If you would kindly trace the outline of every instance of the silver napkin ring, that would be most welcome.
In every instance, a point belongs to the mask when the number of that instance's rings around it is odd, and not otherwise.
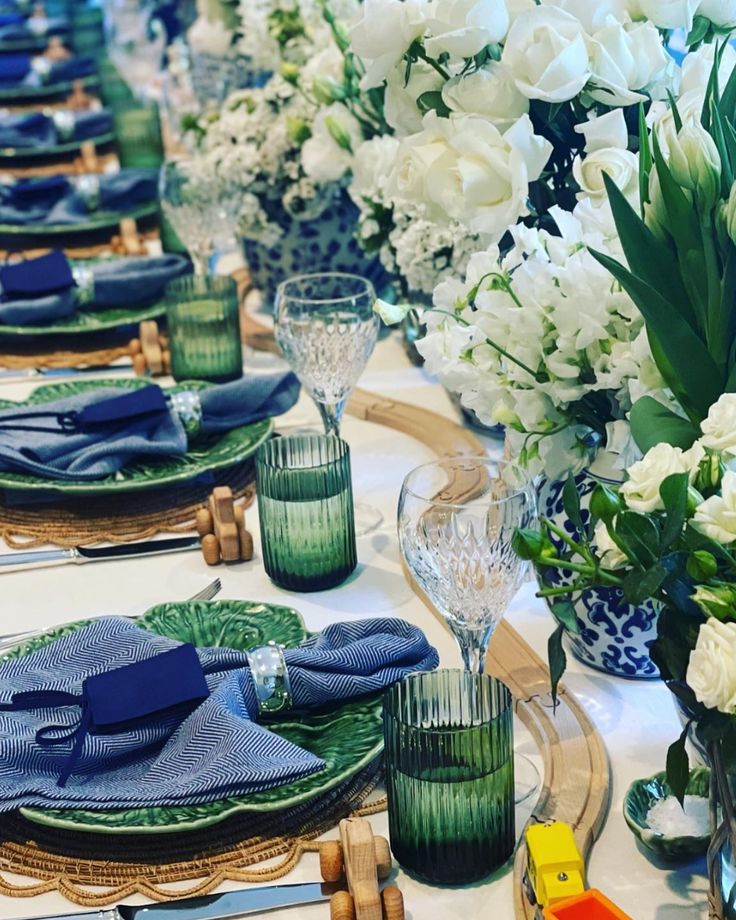
[[[48,58],[42,55],[40,55],[33,58],[31,62],[31,68],[34,73],[39,79],[42,84],[48,83],[52,68],[52,65]]]
[[[73,139],[75,131],[75,115],[69,110],[62,109],[54,111],[52,117],[60,142],[67,142]]]
[[[75,299],[77,304],[81,305],[93,302],[95,294],[94,275],[91,269],[82,265],[76,265],[72,267],[72,275],[76,284]]]
[[[76,190],[82,200],[87,211],[94,211],[99,208],[101,199],[100,180],[98,176],[94,174],[85,174],[76,178]]]
[[[203,418],[203,412],[200,398],[198,392],[191,390],[181,390],[169,394],[171,407],[183,425],[189,439],[196,437],[201,430]]]
[[[256,691],[260,715],[269,715],[291,708],[292,697],[288,671],[282,646],[278,645],[272,641],[266,645],[253,648],[246,652]]]

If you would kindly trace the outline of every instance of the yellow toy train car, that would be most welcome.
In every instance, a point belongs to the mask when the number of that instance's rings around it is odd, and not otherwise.
[[[525,836],[528,858],[525,886],[527,895],[531,904],[537,904],[542,908],[548,907],[566,899],[582,893],[585,887],[584,863],[577,846],[571,826],[562,822],[555,822],[548,824],[532,824],[526,829]]]

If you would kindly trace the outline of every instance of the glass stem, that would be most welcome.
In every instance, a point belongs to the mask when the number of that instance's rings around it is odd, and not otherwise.
[[[317,403],[323,422],[326,434],[340,437],[340,427],[342,418],[346,404],[346,399],[333,403]]]
[[[483,628],[475,629],[458,625],[450,621],[449,625],[459,645],[465,669],[471,672],[483,674],[485,670],[485,665],[488,646],[494,629],[495,623]]]

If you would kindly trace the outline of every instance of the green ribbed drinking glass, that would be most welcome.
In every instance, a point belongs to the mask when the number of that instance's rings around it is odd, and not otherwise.
[[[503,684],[488,676],[461,670],[441,670],[409,676],[389,689],[385,695],[383,712],[390,840],[393,853],[402,866],[420,878],[433,883],[464,884],[482,879],[505,863],[515,848],[514,800],[513,717],[511,694]]]
[[[349,446],[337,436],[305,434],[273,439],[261,446],[256,456],[257,493],[263,558],[266,572],[276,584],[289,590],[304,592],[329,589],[343,582],[355,569],[357,563]]]
[[[243,366],[237,288],[233,278],[221,276],[195,275],[178,278],[168,284],[165,293],[167,324],[173,377],[178,381],[192,379],[222,383],[242,376]]]
[[[164,150],[159,109],[157,102],[134,102],[116,106],[113,111],[114,127],[119,160],[122,167],[149,168],[159,168],[164,160]]]

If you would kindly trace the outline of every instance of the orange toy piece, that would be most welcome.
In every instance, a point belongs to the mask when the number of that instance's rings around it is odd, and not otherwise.
[[[232,492],[229,486],[222,486],[214,489],[206,507],[198,510],[196,516],[196,527],[201,539],[202,550],[205,561],[208,565],[215,565],[222,561],[226,562],[249,561],[253,554],[253,543],[251,534],[245,529],[245,512],[241,506],[235,506]]]
[[[345,882],[348,890],[339,890],[333,896],[330,903],[330,920],[404,920],[403,898],[399,889],[392,884],[379,891],[378,881],[390,875],[392,865],[390,849],[385,837],[374,837],[370,823],[360,818],[348,818],[341,821],[339,826],[340,840],[320,843],[320,868],[323,879],[328,882]]]
[[[633,920],[630,916],[620,909],[597,889],[590,889],[581,894],[557,903],[551,907],[546,908],[543,913],[544,920]]]

